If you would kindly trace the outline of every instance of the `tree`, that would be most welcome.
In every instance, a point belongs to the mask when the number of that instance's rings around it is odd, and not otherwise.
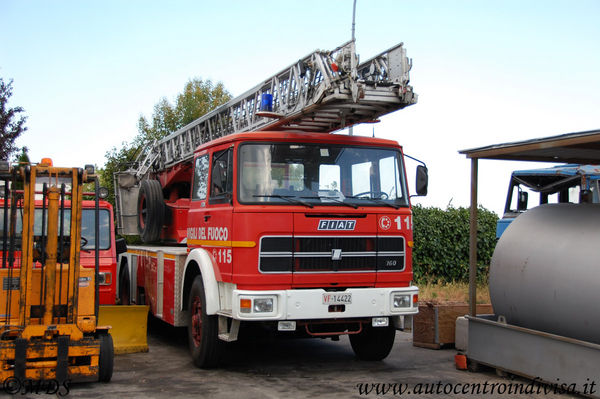
[[[114,202],[114,190],[113,173],[121,170],[125,170],[136,158],[140,151],[149,146],[156,140],[163,138],[230,100],[231,96],[220,82],[215,84],[210,80],[203,80],[199,78],[195,78],[188,81],[185,85],[182,93],[177,94],[174,106],[164,96],[154,107],[152,117],[149,121],[143,114],[139,117],[137,125],[138,133],[131,143],[123,142],[120,148],[114,147],[105,154],[106,162],[100,173],[101,184],[109,189],[109,201]]]
[[[24,146],[23,146],[21,150],[21,154],[19,154],[16,160],[19,164],[29,164],[30,162],[30,160],[28,154],[28,147]]]
[[[139,149],[134,145],[123,141],[121,149],[114,147],[105,154],[106,160],[104,168],[98,170],[101,186],[108,188],[109,194],[107,200],[114,205],[114,181],[113,179],[114,173],[126,169],[135,159]]]
[[[185,85],[183,92],[177,95],[174,106],[164,97],[154,106],[151,125],[143,115],[138,119],[138,137],[142,137],[145,142],[161,139],[171,133],[195,120],[230,100],[231,96],[220,82],[216,84],[209,80],[204,81],[198,78],[190,79]]]
[[[184,126],[188,124],[214,109],[230,100],[231,96],[220,82],[215,85],[209,80],[205,81],[198,79],[192,79],[185,84],[184,92],[177,96],[176,107],[176,113],[178,118],[181,123],[180,127]]]
[[[0,159],[6,160],[19,148],[15,146],[14,141],[28,128],[24,127],[27,117],[22,115],[18,118],[18,114],[24,112],[23,107],[8,108],[8,100],[12,95],[12,86],[13,80],[11,80],[6,84],[2,78],[0,78]]]

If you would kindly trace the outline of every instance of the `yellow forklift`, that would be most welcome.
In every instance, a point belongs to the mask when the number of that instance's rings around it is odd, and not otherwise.
[[[94,268],[81,267],[79,259],[82,243],[81,224],[83,189],[85,183],[95,183],[96,195],[100,186],[93,167],[79,168],[57,168],[46,162],[36,165],[12,166],[6,162],[0,162],[0,248],[2,256],[0,267],[0,278],[2,285],[0,292],[0,382],[12,378],[39,381],[53,380],[59,382],[85,380],[111,381],[113,367],[113,345],[108,326],[98,326],[98,257]],[[98,194],[96,196],[96,237],[99,237]]]

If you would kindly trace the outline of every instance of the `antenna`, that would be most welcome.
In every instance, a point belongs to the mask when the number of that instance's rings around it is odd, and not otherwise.
[[[357,0],[353,0],[353,9],[352,20],[351,35],[351,39],[354,43],[355,41],[355,22],[356,10],[356,6]],[[352,136],[353,136],[353,126],[350,126],[349,131],[349,135]]]
[[[352,24],[351,37],[352,41],[355,41],[355,24],[356,6],[357,0],[354,0],[353,3],[353,9]]]

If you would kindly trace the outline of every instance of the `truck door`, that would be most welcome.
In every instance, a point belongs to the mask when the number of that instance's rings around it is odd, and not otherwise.
[[[233,147],[222,149],[216,148],[212,153],[196,158],[193,199],[200,201],[192,205],[190,212],[190,222],[188,232],[188,239],[190,245],[198,244],[211,253],[219,268],[216,272],[218,280],[231,281],[233,255],[231,243],[232,231],[232,214],[233,176]]]

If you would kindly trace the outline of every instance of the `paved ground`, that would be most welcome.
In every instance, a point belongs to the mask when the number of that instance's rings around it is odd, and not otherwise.
[[[253,339],[232,345],[224,365],[218,370],[201,370],[193,367],[188,353],[185,330],[172,328],[156,321],[151,322],[149,339],[150,351],[146,353],[123,355],[115,357],[115,370],[112,381],[107,384],[98,383],[72,384],[68,397],[77,398],[225,398],[229,399],[256,398],[375,398],[394,397],[431,398],[436,397],[513,398],[572,397],[565,395],[517,395],[508,393],[508,383],[528,385],[529,381],[500,378],[492,371],[473,373],[455,370],[453,360],[456,350],[432,350],[417,348],[412,345],[410,333],[398,333],[392,354],[382,362],[363,362],[355,358],[347,338],[342,337],[339,342],[316,339],[291,340]],[[361,383],[363,388],[372,388],[379,383],[379,389],[391,388],[386,394],[360,392]],[[401,394],[393,392],[393,388],[410,390]],[[468,391],[479,385],[480,393]],[[494,394],[489,393],[493,384],[497,384]],[[443,394],[444,390],[454,390],[458,393]],[[498,396],[497,389],[507,391]],[[463,392],[465,384],[472,384]],[[486,385],[488,394],[482,393]]]

